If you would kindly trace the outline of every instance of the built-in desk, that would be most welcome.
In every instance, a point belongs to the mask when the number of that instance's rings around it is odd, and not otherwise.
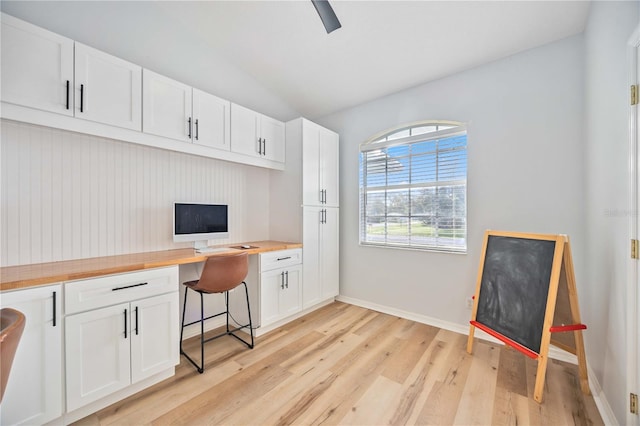
[[[194,249],[179,249],[101,257],[55,262],[6,267],[0,268],[0,291],[27,288],[40,285],[81,279],[175,265],[202,262],[209,256],[218,256],[238,252],[238,249],[230,248],[228,252],[202,253],[196,253]],[[303,244],[268,240],[238,243],[224,245],[232,247],[248,245],[253,248],[241,250],[251,254],[302,247]]]
[[[201,263],[211,256],[223,256],[241,251],[249,253],[252,277],[247,279],[256,291],[260,287],[259,266],[261,257],[264,265],[281,264],[291,269],[291,278],[278,285],[269,286],[266,299],[278,301],[279,293],[300,287],[294,273],[301,270],[301,252],[296,258],[292,252],[300,252],[301,244],[276,241],[255,241],[226,245],[230,250],[196,254],[195,249],[179,249],[8,267],[0,268],[1,306],[17,309],[26,314],[27,322],[13,365],[0,416],[0,424],[44,424],[50,422],[68,424],[172,376],[179,361],[180,307],[179,282],[195,278]],[[261,300],[258,293],[253,293],[252,314],[259,318]],[[264,311],[271,315],[275,307],[267,304]],[[277,317],[270,322],[272,329],[281,318]],[[284,311],[281,317],[290,316],[295,312]],[[210,297],[212,304],[225,302]],[[212,322],[204,327],[214,328],[219,326]],[[247,312],[245,303],[240,313]]]

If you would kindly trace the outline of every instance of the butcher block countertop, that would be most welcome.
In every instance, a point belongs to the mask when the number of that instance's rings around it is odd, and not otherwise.
[[[204,253],[196,253],[194,249],[190,248],[110,256],[46,263],[4,267],[0,268],[0,291],[20,289],[58,282],[67,281],[168,266],[200,262],[205,261],[208,256],[221,256],[242,251],[251,255],[265,252],[298,248],[302,247],[301,243],[274,241],[254,241],[224,245],[230,249],[224,252]],[[249,245],[248,249],[241,248]]]

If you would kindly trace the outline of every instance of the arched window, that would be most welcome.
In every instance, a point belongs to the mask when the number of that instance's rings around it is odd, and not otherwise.
[[[367,245],[458,252],[466,252],[467,230],[466,226],[467,140],[466,126],[462,123],[445,121],[425,121],[399,127],[375,136],[360,146],[360,244]]]

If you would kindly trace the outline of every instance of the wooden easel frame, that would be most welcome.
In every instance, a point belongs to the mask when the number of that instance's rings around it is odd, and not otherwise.
[[[549,348],[552,344],[577,356],[581,390],[584,394],[589,395],[588,375],[582,330],[586,329],[585,325],[581,323],[575,276],[569,238],[565,235],[548,235],[492,231],[486,231],[478,274],[467,347],[467,352],[472,354],[475,328],[479,328],[511,347],[538,361],[537,371],[534,392],[534,398],[538,403],[542,402]],[[496,236],[554,241],[556,242],[552,265],[550,282],[543,325],[540,349],[539,353],[532,351],[507,337],[476,321],[484,266],[489,236]],[[556,312],[561,323],[554,325],[554,319]],[[566,332],[573,332],[564,338]]]

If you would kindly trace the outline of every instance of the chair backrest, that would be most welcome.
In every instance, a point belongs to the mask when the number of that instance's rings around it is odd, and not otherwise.
[[[227,291],[236,287],[244,280],[248,272],[248,254],[245,252],[235,254],[211,256],[206,261],[199,281],[192,289],[208,293],[219,293]]]
[[[0,378],[1,384],[0,397],[0,401],[2,401],[13,361],[17,348],[25,326],[25,317],[23,313],[11,308],[4,308],[0,310],[0,369]]]

